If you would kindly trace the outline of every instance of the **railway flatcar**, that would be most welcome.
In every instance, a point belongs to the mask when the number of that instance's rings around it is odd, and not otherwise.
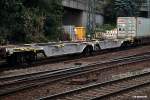
[[[11,65],[26,63],[30,63],[35,61],[39,58],[39,54],[41,57],[41,54],[44,58],[57,57],[66,55],[77,54],[83,54],[84,56],[88,56],[92,54],[94,51],[98,51],[102,49],[107,49],[111,48],[120,47],[123,41],[121,40],[107,40],[103,41],[93,40],[93,41],[75,42],[65,42],[57,43],[59,42],[49,43],[44,43],[26,44],[22,45],[8,46],[1,48],[1,51],[3,51],[3,53],[1,53],[2,57],[6,59],[8,63],[13,64]]]
[[[85,55],[89,55],[95,50],[96,42],[91,41],[93,42],[70,42],[54,43],[43,43],[27,44],[18,46],[14,46],[10,47],[10,46],[3,47],[2,46],[0,50],[4,52],[1,52],[1,58],[5,58],[9,63],[14,65],[15,64],[19,64],[28,62],[32,62],[36,60],[37,60],[38,54],[43,54],[41,55],[45,57],[46,58],[54,57],[58,56],[62,56],[66,55],[75,54],[84,53]]]

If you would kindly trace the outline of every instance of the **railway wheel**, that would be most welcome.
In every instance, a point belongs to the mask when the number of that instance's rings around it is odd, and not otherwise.
[[[95,51],[97,51],[101,50],[100,46],[97,44],[96,44],[94,48]]]
[[[132,47],[132,46],[131,42],[127,41],[125,41],[121,46],[122,49],[126,49]]]
[[[92,46],[88,46],[84,49],[83,54],[83,56],[89,56],[93,54],[93,50]]]
[[[14,66],[18,65],[22,63],[22,57],[21,59],[22,55],[19,53],[13,53],[13,54],[7,57],[7,61],[9,65]]]
[[[14,55],[11,55],[7,57],[6,60],[9,65],[14,66],[15,65],[15,61],[13,60],[15,60],[13,56]]]
[[[7,57],[7,61],[9,65],[14,66],[24,64],[28,64],[28,65],[35,61],[36,59],[36,53],[32,52],[17,52]]]
[[[31,51],[27,52],[24,52],[24,63],[28,64],[32,64],[35,60],[36,62],[36,53],[35,53]]]
[[[141,40],[137,39],[135,39],[133,45],[134,47],[142,45],[141,44]]]

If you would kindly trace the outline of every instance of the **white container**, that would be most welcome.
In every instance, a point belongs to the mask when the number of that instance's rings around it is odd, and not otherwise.
[[[117,28],[118,34],[118,38],[139,38],[150,37],[150,20],[149,18],[135,17],[118,17],[117,22]]]

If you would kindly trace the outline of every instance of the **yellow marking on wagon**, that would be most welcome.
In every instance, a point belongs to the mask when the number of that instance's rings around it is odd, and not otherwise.
[[[20,52],[31,51],[35,52],[39,49],[37,49],[30,47],[22,47],[20,48],[14,48],[14,51]]]

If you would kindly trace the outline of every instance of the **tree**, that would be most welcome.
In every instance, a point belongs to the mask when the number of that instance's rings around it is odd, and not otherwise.
[[[58,34],[59,28],[57,28],[61,26],[61,22],[62,14],[63,9],[61,5],[61,0],[0,0],[0,19],[1,17],[0,26],[0,37],[2,37],[10,41],[15,42],[39,42],[42,40],[47,40],[47,36],[50,40],[49,36],[50,37],[52,35]],[[50,16],[51,20],[52,18],[54,23],[51,23],[51,27],[44,23],[47,23],[46,20],[47,22]],[[54,30],[50,29],[52,30],[48,31],[44,30],[45,24],[47,28],[51,28],[52,26]]]
[[[38,35],[41,37],[41,33],[45,37],[50,40],[57,40],[58,37],[61,32],[60,33],[60,28],[62,24],[61,25],[63,13],[63,6],[62,8],[61,3],[63,1],[59,0],[52,0],[54,1],[50,0],[25,0],[24,3],[24,4],[29,11],[29,13],[27,13],[29,17],[28,18],[27,24],[26,26],[27,28],[25,29],[30,29],[31,26],[30,23],[34,23],[31,25],[33,25],[31,30],[34,29],[35,29],[35,32],[32,32],[34,36],[27,36],[33,38],[34,37]],[[31,4],[35,3],[34,4],[34,5]],[[32,20],[30,19],[33,18]],[[29,31],[31,34],[30,30]],[[31,14],[30,12],[31,10]]]
[[[52,3],[51,4],[53,9],[50,9],[50,15],[48,16],[47,17],[45,21],[44,30],[45,35],[51,40],[58,40],[58,39],[62,32],[61,31],[62,22],[63,12],[63,8],[61,4],[60,5],[61,1],[62,0],[54,0],[50,2]]]
[[[22,4],[21,0],[1,0],[0,3],[0,20],[1,18],[0,25],[0,35],[6,37],[11,37],[11,38],[15,37],[15,33],[16,34],[18,38],[14,38],[17,39],[21,39],[21,41],[23,36],[24,36],[21,31],[23,27],[22,24],[23,23],[22,16],[24,12],[23,11],[24,8]]]
[[[139,10],[139,8],[137,6],[135,1],[131,0],[107,0],[110,2],[106,5],[105,10],[105,15],[107,19],[107,21],[112,22],[116,22],[116,18],[119,17],[125,17],[138,16]]]
[[[123,16],[121,17],[125,16],[127,17],[131,16],[129,17],[134,16],[138,16],[136,14],[137,10],[136,12],[137,8],[136,10],[136,4],[131,0],[115,0],[114,3],[114,9],[116,12],[116,16],[118,17]]]

